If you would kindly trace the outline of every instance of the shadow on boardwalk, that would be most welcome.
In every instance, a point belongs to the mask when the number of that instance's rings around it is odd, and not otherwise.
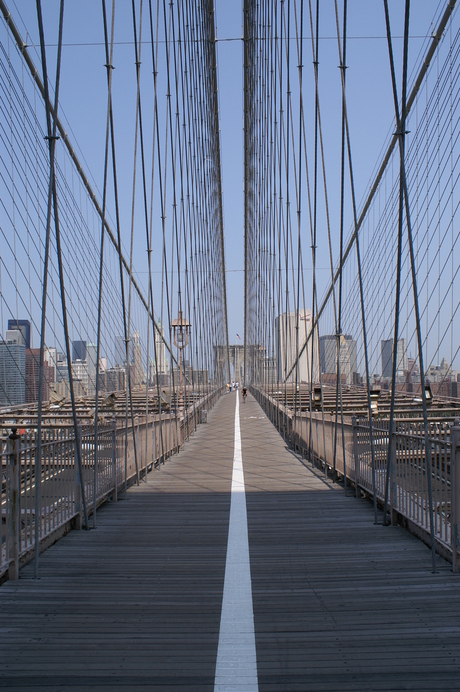
[[[41,556],[40,580],[33,580],[33,566],[22,569],[18,583],[9,582],[0,587],[0,688],[7,690],[125,691],[132,690],[213,690],[225,565],[233,452],[235,394],[224,396],[179,455],[149,475],[148,482],[129,490],[127,499],[100,509],[96,531],[71,533]],[[460,686],[460,582],[439,557],[437,574],[431,574],[431,553],[422,543],[401,528],[374,526],[372,504],[345,495],[342,487],[328,485],[292,454],[251,397],[240,409],[243,463],[245,476],[259,687],[260,691],[383,690],[454,690]]]

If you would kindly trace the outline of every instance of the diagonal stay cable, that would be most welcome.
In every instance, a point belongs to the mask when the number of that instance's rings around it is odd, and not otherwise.
[[[55,111],[52,103],[48,98],[48,106],[51,115],[56,121],[57,130],[77,170],[83,184],[95,208],[102,221],[102,210],[96,195],[92,188],[67,134],[66,130]],[[37,69],[31,57],[26,44],[23,40],[13,20],[4,0],[0,0],[0,10],[8,27],[16,41],[17,46],[27,65],[41,95],[45,100],[45,90]],[[105,222],[105,229],[116,251],[120,253],[122,266],[129,274],[129,265],[123,254],[118,238],[118,234],[113,232],[106,217]],[[170,345],[163,336],[154,316],[150,314],[156,330],[165,346],[173,362],[177,365],[177,360]],[[149,304],[135,278],[133,276],[132,284],[146,310],[149,311]]]
[[[361,258],[358,233],[356,236],[356,246],[361,314],[365,362],[369,425],[369,430],[371,450],[372,476],[374,516],[374,523],[377,523],[376,477],[375,472],[375,451],[373,435],[372,411],[371,402],[368,347],[364,301],[364,295]],[[357,211],[353,169],[351,150],[351,145],[348,121],[346,93],[345,90],[345,76],[344,67],[341,71],[343,100],[343,114],[347,146],[352,203],[354,223],[357,224]],[[341,50],[339,24],[337,0],[335,0],[337,32],[339,59],[340,65],[344,65],[344,61]],[[358,479],[355,479],[356,491],[358,488]]]
[[[432,35],[430,46],[422,63],[410,95],[407,100],[406,115],[408,115],[415,101],[420,88],[427,73],[442,37],[446,26],[455,8],[457,0],[449,0],[436,30]],[[365,219],[368,211],[375,196],[397,143],[398,135],[396,134],[392,137],[379,169],[375,177],[371,188],[364,203],[356,225],[343,254],[343,262],[345,263],[354,246],[355,238],[359,233]],[[339,267],[334,272],[333,278],[329,287],[325,293],[319,310],[315,318],[313,328],[317,324],[327,305],[330,297],[333,292],[339,276]],[[299,359],[307,346],[305,342],[298,355]],[[294,368],[294,364],[291,369],[287,374],[287,378]]]
[[[51,123],[49,114],[47,111],[47,122],[50,165],[45,247],[43,278],[40,343],[39,370],[39,385],[37,411],[37,442],[35,464],[35,516],[34,549],[34,577],[38,579],[39,569],[39,550],[41,521],[41,446],[44,373],[44,361],[47,295],[48,273],[53,189],[53,181],[55,173],[54,162],[54,152],[56,140],[56,120],[53,121],[53,129],[51,133]],[[55,112],[57,113],[60,76],[63,16],[63,0],[60,7],[58,56],[56,72],[55,99]],[[81,458],[77,454],[78,442],[76,448],[77,462],[79,466],[80,482],[82,478],[81,471]],[[43,65],[44,77],[44,83],[47,89],[47,78],[45,64]],[[37,3],[37,11],[41,22],[41,9]],[[82,493],[84,499],[84,489],[82,483]],[[42,46],[42,56],[44,53],[44,46]]]
[[[99,284],[96,345],[96,370],[94,436],[94,474],[93,481],[94,485],[93,498],[93,528],[96,528],[97,500],[97,483],[99,416],[99,387],[100,353],[102,310],[103,279],[104,259],[105,219],[108,177],[109,142],[110,132],[110,115],[112,95],[113,46],[114,38],[115,0],[113,0],[112,11],[112,20],[110,50],[108,46],[107,28],[106,7],[105,0],[103,0],[102,4],[105,41],[107,80],[108,89],[107,102],[106,133],[105,142],[102,209],[101,232],[99,267]]]
[[[54,123],[52,128],[51,123],[52,114],[49,107],[48,80],[44,34],[41,7],[41,0],[37,0],[36,4],[40,38],[43,78],[45,93],[45,103],[50,159],[50,190],[52,199],[55,227],[56,248],[58,260],[62,312],[70,392],[75,441],[75,454],[77,462],[78,478],[78,483],[81,489],[81,494],[85,525],[88,530],[88,521],[85,492],[82,468],[80,429],[78,424],[73,379],[65,291],[60,235],[59,218],[59,211],[57,197],[57,190],[54,163],[56,135],[56,120],[53,112]],[[60,22],[59,31],[61,36],[60,43],[62,43],[63,0],[61,0]],[[60,61],[59,60],[56,84],[57,88],[56,97],[56,105],[58,104],[59,70]]]
[[[400,205],[404,201],[411,268],[413,293],[419,360],[425,444],[425,456],[427,468],[427,474],[432,561],[433,572],[436,572],[432,482],[431,445],[429,437],[427,406],[421,325],[417,285],[417,270],[415,264],[409,199],[407,185],[405,162],[405,130],[406,118],[405,85],[403,80],[403,91],[401,111],[401,116],[399,110],[390,25],[388,6],[388,1],[384,0],[388,45],[397,129],[399,134],[401,191],[400,196]],[[386,509],[388,498],[389,472],[391,464],[392,447],[391,440],[391,427],[392,421],[390,416],[390,428],[385,489],[384,522],[386,518]],[[397,356],[397,342],[398,338],[396,322],[395,327],[392,386],[393,388]],[[409,5],[409,0],[407,0],[406,11],[408,25]],[[394,395],[392,390],[392,406]],[[400,216],[404,213],[400,209]]]

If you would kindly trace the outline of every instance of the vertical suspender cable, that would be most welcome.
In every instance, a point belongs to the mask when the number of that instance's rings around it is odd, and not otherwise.
[[[314,345],[316,341],[315,332],[317,333],[316,305],[317,299],[316,274],[317,225],[318,191],[318,147],[319,125],[319,11],[319,0],[316,0],[316,20],[314,34],[312,25],[312,37],[314,76],[315,80],[314,129],[314,174],[313,197],[313,227],[311,251],[312,253],[312,316],[311,333],[312,341],[311,364],[310,372],[313,373],[314,369]],[[310,405],[309,428],[309,457],[312,458],[312,392],[310,383],[309,400]],[[299,351],[296,355],[299,359],[301,355]],[[310,1],[310,16],[312,15],[311,8],[311,0]],[[335,455],[334,457],[334,475],[335,473]],[[325,462],[325,469],[327,474],[327,465]],[[308,358],[308,349],[305,356]]]
[[[413,293],[420,372],[422,406],[424,423],[425,449],[425,457],[427,469],[427,477],[431,544],[432,564],[433,572],[436,572],[435,553],[435,541],[433,507],[432,480],[431,447],[429,436],[427,406],[425,383],[425,377],[420,313],[418,297],[416,269],[413,242],[409,198],[408,194],[404,150],[405,123],[406,119],[404,92],[400,119],[395,73],[388,6],[388,1],[384,0],[388,45],[397,129],[399,133],[401,172],[405,209],[412,280]]]
[[[299,82],[299,131],[298,182],[297,205],[297,286],[297,293],[295,302],[296,320],[296,340],[295,353],[299,354],[299,323],[300,301],[300,276],[302,249],[301,246],[301,212],[302,190],[302,133],[303,111],[303,93],[302,72],[303,66],[302,62],[303,56],[303,13],[304,5],[303,0],[301,0],[300,25],[300,53],[298,66]],[[296,402],[295,413],[298,407],[299,424],[300,426],[301,416],[302,402],[300,393],[300,402],[297,402],[297,395],[298,367],[296,373]],[[310,372],[310,381],[313,381],[313,372]],[[313,414],[310,409],[310,416]]]
[[[44,260],[41,319],[39,368],[39,383],[37,413],[37,429],[35,471],[35,514],[34,537],[34,577],[38,579],[39,563],[39,551],[41,520],[41,447],[42,425],[43,389],[44,381],[44,357],[48,276],[52,205],[55,170],[54,163],[55,144],[57,139],[56,134],[56,116],[53,120],[53,128],[51,133],[50,115],[47,108],[47,121],[50,162],[48,198]],[[54,114],[57,115],[60,78],[60,73],[62,42],[63,14],[64,4],[61,0],[60,8],[58,50],[58,55],[56,71]],[[42,65],[43,69],[45,93],[48,94],[48,85],[44,41],[41,41],[42,61],[45,56],[45,61]],[[38,2],[37,9],[40,25],[41,23],[41,7]],[[44,28],[41,26],[41,34]]]
[[[159,174],[160,202],[162,205],[163,199],[161,181],[161,152],[159,144],[159,121],[158,114],[157,77],[158,76],[156,59],[154,47],[156,43],[158,50],[158,34],[156,42],[154,38],[152,4],[152,0],[149,0],[149,15],[150,37],[153,79],[154,92],[153,107],[153,141],[156,142]],[[162,407],[162,396],[160,391],[160,387],[158,367],[157,341],[154,337],[154,355],[156,366],[156,384],[159,414],[159,455],[160,453],[159,463],[165,462],[165,452]],[[152,237],[153,229],[153,192],[154,162],[152,162],[152,180],[151,203],[150,235],[147,247],[149,272],[149,287],[151,310],[153,316],[153,294],[151,270]],[[164,330],[163,323],[161,320],[161,329],[157,328],[154,320],[152,320],[160,338],[163,338],[162,330]],[[165,364],[160,363],[160,372]]]
[[[373,433],[372,408],[371,406],[369,364],[366,321],[365,315],[364,294],[362,272],[362,267],[358,234],[356,234],[356,248],[359,286],[363,341],[365,362],[367,396],[369,423],[369,430],[371,453],[372,481],[374,516],[374,522],[376,525],[378,520],[377,513],[376,481],[375,464],[375,451]],[[344,77],[344,71],[342,71],[342,82],[343,100],[346,132],[349,169],[354,224],[356,229],[357,221],[357,212],[350,138],[348,123]],[[336,0],[335,4],[336,10],[337,29],[338,47],[341,65],[342,61],[340,39],[338,9]],[[355,477],[356,490],[358,490],[357,480]]]
[[[244,107],[244,350],[243,361],[244,365],[243,374],[243,386],[247,386],[248,382],[247,362],[248,354],[247,344],[248,340],[248,272],[249,272],[248,255],[249,215],[249,196],[250,192],[249,187],[249,140],[250,136],[249,127],[251,114],[249,112],[249,95],[250,83],[249,79],[250,59],[250,42],[252,38],[250,35],[250,25],[249,14],[250,0],[243,0],[243,20],[244,24],[243,43],[243,55],[244,65],[243,69]]]
[[[386,524],[386,515],[388,502],[390,475],[394,478],[392,468],[396,463],[392,453],[392,442],[394,434],[395,420],[396,373],[398,361],[398,348],[401,278],[402,237],[403,225],[404,203],[404,166],[406,114],[406,95],[407,73],[409,17],[410,0],[406,0],[405,7],[405,14],[402,87],[401,114],[400,126],[397,132],[400,141],[400,170],[399,193],[398,230],[397,255],[397,264],[395,298],[393,351],[390,416],[389,424],[385,490],[383,523]]]
[[[115,8],[113,2],[112,13],[112,21],[110,51],[108,44],[107,24],[106,7],[105,0],[102,3],[105,44],[107,79],[108,90],[107,103],[106,135],[104,161],[103,191],[99,271],[99,282],[97,328],[96,349],[96,372],[95,395],[94,444],[93,505],[93,528],[96,528],[97,496],[98,439],[99,427],[98,415],[99,409],[99,393],[100,347],[101,331],[104,252],[105,224],[108,170],[109,140],[110,126],[111,93],[113,61],[113,47]]]
[[[342,339],[342,303],[343,281],[343,245],[344,223],[344,192],[345,170],[345,97],[346,43],[347,19],[347,0],[344,0],[343,29],[343,48],[340,65],[342,86],[342,107],[341,130],[341,183],[340,212],[340,246],[339,269],[339,290],[338,313],[338,325],[336,335],[336,350],[337,362],[336,371],[337,375],[336,390],[335,424],[334,439],[334,466],[337,453],[337,442],[338,410],[340,404],[340,412],[342,436],[342,447],[344,470],[344,486],[345,494],[347,491],[347,479],[346,452],[344,430],[343,408],[342,393],[342,385],[340,356]]]
[[[70,392],[75,441],[75,452],[81,492],[85,526],[88,529],[88,521],[84,483],[83,478],[80,439],[80,433],[78,423],[73,382],[73,378],[66,303],[63,266],[60,237],[59,214],[57,198],[57,189],[55,171],[55,148],[53,144],[56,140],[55,127],[51,128],[51,114],[49,106],[48,77],[46,63],[46,55],[41,6],[41,0],[36,0],[39,29],[45,96],[45,103],[50,159],[50,186],[52,194],[58,264],[62,312]],[[63,0],[61,0],[60,23],[60,33],[62,33],[63,11]]]

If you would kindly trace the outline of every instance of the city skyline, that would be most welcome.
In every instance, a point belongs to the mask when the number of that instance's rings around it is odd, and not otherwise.
[[[39,348],[26,348],[27,340],[32,341],[32,332],[29,320],[9,318],[8,325],[17,329],[6,329],[5,339],[0,338],[0,405],[4,406],[34,402],[38,400]],[[146,372],[149,376],[149,385],[155,381],[156,373],[163,379],[168,376],[170,363],[165,356],[164,330],[162,326],[160,334],[155,334],[158,366],[152,356],[145,369],[143,362],[141,334],[138,330],[133,331],[130,347],[130,373],[132,386],[136,387],[146,383]],[[92,342],[81,339],[71,341],[72,375],[77,396],[90,396],[95,394],[96,346]],[[295,360],[295,347],[296,313],[280,314],[276,323],[279,339],[273,365],[280,381],[284,380],[286,373]],[[55,347],[45,347],[44,360],[44,380],[43,399],[48,400],[51,389],[60,396],[69,397],[69,382],[67,361],[64,353]],[[99,361],[100,393],[124,389],[126,384],[126,358],[123,337],[115,337],[115,352],[120,360],[111,364],[103,354]],[[319,382],[319,369],[321,369],[323,384],[335,384],[337,368],[337,337],[333,335],[320,335],[314,357],[314,382]],[[341,335],[340,364],[343,385],[363,385],[364,379],[357,367],[357,343],[351,335]],[[406,339],[398,339],[397,383],[406,382],[409,386],[420,380],[417,360],[407,355]],[[427,383],[441,385],[460,381],[460,375],[443,357],[439,364],[428,366],[425,375]],[[381,340],[381,373],[372,373],[373,382],[388,383],[392,375],[393,339]],[[309,373],[311,369],[311,345],[300,358],[299,382],[310,382]],[[299,324],[307,337],[311,327],[311,309],[300,311]],[[295,381],[295,369],[287,380]],[[457,395],[445,389],[446,396]],[[305,340],[299,339],[299,351]],[[124,353],[116,346],[122,343]],[[191,368],[187,360],[183,367]]]
[[[244,179],[243,148],[235,145],[242,141],[243,86],[242,71],[234,69],[235,64],[242,64],[241,36],[243,16],[232,4],[221,1],[215,4],[216,32],[216,47],[221,79],[219,83],[220,118],[224,190],[226,271],[227,291],[229,298],[229,339],[231,344],[236,334],[244,335],[243,312],[243,183]],[[349,40],[349,64],[347,72],[347,85],[350,102],[350,118],[355,152],[365,154],[355,168],[358,195],[363,195],[389,130],[393,129],[394,113],[387,58],[382,52],[386,47],[382,31],[384,15],[371,10],[367,3],[359,2],[354,6],[350,20],[354,27],[354,34]],[[65,44],[63,50],[63,74],[60,110],[76,149],[82,153],[97,186],[101,187],[105,118],[99,119],[82,107],[84,101],[81,89],[90,90],[95,114],[105,113],[106,74],[104,69],[105,59],[102,45],[88,46],[84,39],[88,30],[88,22],[95,34],[101,27],[100,9],[89,3],[84,3],[91,20],[85,23],[75,7],[66,7]],[[66,269],[66,285],[78,276],[82,291],[92,283],[87,273],[99,246],[99,228],[95,231],[91,226],[90,214],[85,216],[84,203],[76,214],[86,234],[70,235],[75,222],[71,216],[62,218],[63,228],[70,236],[66,241],[69,252],[78,247],[78,237],[85,237],[86,256],[81,269],[70,264]],[[336,47],[326,38],[330,19],[334,19],[332,9],[324,7],[323,28],[319,38],[322,52],[322,66],[325,76],[322,94],[327,104],[337,105],[340,85],[337,69]],[[5,280],[3,287],[4,311],[14,313],[14,305],[28,309],[36,337],[41,316],[33,302],[40,294],[40,275],[29,270],[33,280],[28,301],[27,287],[18,299],[14,288],[7,288]],[[167,306],[164,301],[166,293],[161,287],[162,265],[157,263],[152,269],[153,294],[160,303],[154,307],[158,317],[165,318],[169,309],[172,317],[178,307],[178,278],[184,279],[185,262],[176,271]],[[132,31],[125,8],[121,8],[116,18],[117,36],[126,40],[116,44],[115,58],[120,66],[114,76],[117,82],[127,77],[127,70],[121,70],[122,59],[133,54]],[[411,40],[416,47],[408,54],[412,69],[417,63],[418,47],[422,46],[433,25],[433,11],[425,4],[411,19]],[[84,300],[86,315],[72,314],[75,339],[80,338],[95,343],[97,306],[93,293],[89,291]],[[35,3],[26,0],[12,12],[27,28],[34,60],[39,59],[35,48],[39,45]],[[426,368],[439,363],[443,353],[454,369],[458,360],[458,339],[454,337],[451,355],[447,341],[440,345],[430,335],[424,355]],[[137,259],[146,257],[144,233],[135,238],[133,276],[144,289],[144,298],[148,298],[147,267]],[[47,343],[63,343],[59,296],[56,290],[47,328]],[[104,291],[105,309],[110,314],[113,304],[120,304],[120,279],[115,270],[116,264],[108,257],[111,273]],[[363,82],[370,88],[368,73],[379,74],[380,89],[372,88],[372,96],[358,109],[352,97]],[[307,212],[304,208],[301,230],[308,249],[302,258],[305,285],[311,285],[311,261]],[[318,247],[318,297],[326,286],[325,278],[330,272],[326,248]],[[383,336],[375,331],[370,333],[371,373],[380,372],[380,342]],[[132,204],[123,206],[122,241],[125,257],[129,257],[129,236]],[[135,94],[131,86],[118,104],[121,114],[120,123],[134,122],[134,115],[127,109],[131,96],[134,104]],[[112,326],[111,317],[106,317],[101,344],[110,363],[114,356],[106,332]],[[324,115],[327,140],[336,143],[338,130],[334,117]],[[127,182],[130,158],[128,148],[122,140],[119,152],[124,164],[120,173]],[[337,261],[337,205],[331,205],[331,223],[334,229],[334,266]],[[47,36],[54,36],[56,15],[51,8],[46,8]],[[373,67],[361,60],[363,48],[372,35],[374,50],[367,56]],[[21,246],[19,241],[17,258],[11,258],[11,264],[28,266],[30,258],[19,253]],[[353,315],[343,331],[357,335],[358,316]],[[395,26],[402,27],[401,9],[395,6],[391,12]],[[333,333],[331,313],[325,326],[320,325],[320,335]],[[121,309],[114,319],[116,332],[123,335]],[[136,324],[146,344],[145,320],[137,320]],[[381,306],[385,316],[381,321],[387,336],[388,306]],[[68,207],[78,209],[78,198],[83,191],[76,189],[75,196]],[[326,164],[336,152],[330,143],[326,148]],[[22,234],[17,213],[18,228],[10,231],[19,240]],[[49,47],[50,64],[54,68],[55,48]],[[36,115],[36,128],[43,120],[43,111]],[[401,334],[410,344],[412,323],[407,333]],[[353,221],[348,217],[345,228],[353,229]],[[153,227],[155,234],[161,231],[159,220]],[[187,295],[183,302],[192,305],[192,297]],[[362,348],[358,347],[362,373]],[[115,215],[111,205],[111,225]],[[197,324],[196,318],[189,315],[191,322]],[[159,83],[159,89],[165,87],[164,80]],[[14,208],[9,215],[15,217]],[[54,334],[48,337],[49,328]],[[360,110],[365,108],[367,117]],[[337,180],[333,189],[337,192]],[[442,327],[437,333],[444,334]]]
[[[40,348],[27,348],[27,340],[30,344],[31,326],[29,321],[10,319],[7,324],[18,328],[6,330],[5,339],[0,336],[0,406],[20,405],[26,403],[33,403],[38,401]],[[157,374],[163,383],[168,383],[165,379],[170,373],[170,360],[165,357],[166,350],[162,327],[161,334],[156,334],[156,350],[158,357],[158,368],[154,358],[150,358],[146,369],[143,364],[143,346],[139,330],[133,331],[130,347],[130,357],[129,362],[131,386],[135,388],[147,384],[146,371],[149,375],[148,386],[156,382]],[[83,339],[71,340],[71,368],[75,396],[94,396],[96,388],[96,345]],[[43,401],[48,400],[51,392],[60,398],[69,398],[70,392],[68,364],[65,353],[54,346],[45,346],[44,353],[43,386]],[[99,356],[99,387],[100,393],[122,390],[126,389],[126,359],[125,340],[121,337],[115,337],[115,343],[123,343],[123,351],[118,350],[118,359],[110,365],[106,356]],[[189,362],[185,360],[184,365],[188,373],[188,378],[196,377],[202,385],[208,381],[208,375],[204,376],[203,371],[191,369]]]

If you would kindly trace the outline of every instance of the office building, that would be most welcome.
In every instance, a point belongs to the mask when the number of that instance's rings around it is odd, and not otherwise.
[[[295,366],[297,355],[301,354],[298,360],[297,382],[319,381],[319,353],[317,336],[311,337],[312,316],[310,309],[299,311],[299,320],[295,312],[281,314],[275,319],[276,361],[278,380],[284,382],[288,373],[293,370],[287,378],[287,382],[296,382],[296,371]],[[313,341],[313,377],[311,376],[312,360],[312,347]],[[297,320],[298,322],[298,339],[297,336]]]
[[[97,347],[95,344],[89,343],[86,350],[86,358],[88,373],[89,377],[94,380],[95,378],[97,359]]]
[[[45,347],[44,354],[44,361],[51,367],[55,370],[57,366],[58,360],[58,353],[56,347]]]
[[[126,365],[126,345],[124,337],[120,336],[116,336],[114,344],[114,360],[115,366],[122,366]]]
[[[82,361],[86,361],[87,344],[86,341],[78,340],[72,342],[72,363],[78,360]]]
[[[39,374],[40,348],[36,349],[26,349],[25,372],[26,383],[25,398],[26,403],[33,403],[38,402],[39,396]],[[45,360],[43,366],[43,378],[42,401],[49,401],[49,385],[54,382],[54,367],[50,366]]]
[[[88,395],[89,384],[88,369],[86,361],[77,360],[72,363],[72,376],[74,387],[78,386],[81,391],[82,391],[84,396]]]
[[[169,368],[169,363],[166,359],[166,352],[164,340],[164,328],[159,320],[158,323],[159,331],[155,329],[155,353],[156,359],[155,368],[158,373],[162,374],[166,372]]]
[[[96,388],[96,376],[97,354],[97,345],[88,342],[86,350],[87,381],[88,390],[87,388],[88,395],[94,396]]]
[[[110,393],[116,391],[124,390],[126,383],[126,371],[124,367],[117,367],[113,368],[108,368],[100,372],[99,377],[99,384],[100,392]]]
[[[56,365],[55,372],[55,383],[64,382],[68,382],[69,380],[68,368],[67,361],[63,360],[64,361],[58,361]]]
[[[341,335],[340,340],[340,364],[341,382],[351,385],[355,382],[357,371],[357,342],[349,335]],[[337,375],[337,345],[338,341],[336,335],[324,335],[319,337],[320,356],[321,372],[324,374],[332,374]]]
[[[8,330],[7,333],[15,332],[15,338],[0,340],[0,405],[4,406],[21,404],[25,403],[26,397],[26,349],[22,334],[16,330]]]
[[[140,331],[134,331],[131,338],[132,348],[133,379],[132,383],[134,387],[141,385],[145,380],[145,375],[142,363],[142,355],[140,335]]]
[[[29,320],[24,320],[8,319],[8,330],[15,330],[20,331],[23,337],[23,342],[27,350],[31,348],[31,325]]]
[[[25,338],[21,330],[15,329],[11,329],[13,330],[7,329],[5,337],[5,341],[10,344],[16,344],[25,346]]]
[[[393,360],[393,339],[381,340],[381,354],[382,378],[392,378]],[[400,378],[404,377],[404,373],[408,370],[407,354],[406,347],[406,340],[402,338],[397,341],[397,356],[396,377]]]

